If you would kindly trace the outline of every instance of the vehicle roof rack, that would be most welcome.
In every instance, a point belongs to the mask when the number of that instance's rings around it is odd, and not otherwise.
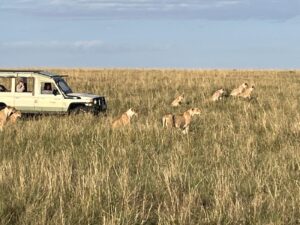
[[[43,72],[43,70],[37,70],[23,69],[0,69],[0,72],[35,72],[40,73],[38,72]]]
[[[69,75],[60,75],[55,73],[42,70],[35,70],[19,69],[21,70],[15,69],[0,69],[0,73],[2,72],[12,74],[17,73],[15,74],[22,73],[35,73],[43,76],[55,78],[53,77],[66,77]]]

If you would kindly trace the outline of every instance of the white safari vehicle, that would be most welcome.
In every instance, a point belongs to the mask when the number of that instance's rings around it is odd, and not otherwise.
[[[63,78],[63,76],[48,72],[37,70],[0,70],[0,109],[6,106],[12,106],[23,113],[33,114],[48,113],[67,113],[65,114],[84,112],[91,112],[97,115],[101,112],[105,112],[107,108],[105,97],[92,94],[80,93],[73,93],[71,89]]]

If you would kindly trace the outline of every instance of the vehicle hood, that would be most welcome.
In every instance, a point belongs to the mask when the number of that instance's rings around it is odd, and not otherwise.
[[[92,94],[82,93],[70,93],[68,94],[67,95],[67,96],[74,97],[80,97],[81,99],[85,99],[87,100],[97,98],[101,97],[100,96]]]

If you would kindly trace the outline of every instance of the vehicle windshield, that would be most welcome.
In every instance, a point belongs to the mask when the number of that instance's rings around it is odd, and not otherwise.
[[[59,79],[55,79],[56,83],[61,90],[62,91],[66,94],[72,93],[72,91],[70,87],[68,85],[64,79],[60,78]]]

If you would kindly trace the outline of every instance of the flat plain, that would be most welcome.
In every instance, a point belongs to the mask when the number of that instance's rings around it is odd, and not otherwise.
[[[7,127],[0,134],[0,224],[101,224],[105,225],[124,224],[294,224],[300,223],[300,110],[299,100],[300,71],[260,70],[194,70],[152,69],[48,69],[61,74],[68,74],[67,80],[74,92],[89,92],[105,96],[108,104],[107,116],[94,117],[90,115],[64,116],[44,116],[36,118],[22,118],[16,125]],[[167,113],[181,113],[192,107],[199,107],[202,111],[201,115],[193,117],[189,134],[185,135],[178,130],[163,129],[161,121],[162,116]],[[222,87],[230,91],[244,82],[255,85],[252,101],[229,97],[214,103],[207,101],[214,91]],[[140,115],[133,118],[131,126],[127,128],[111,130],[111,121],[132,106]],[[186,102],[177,108],[173,108],[169,105],[175,97],[181,93],[185,94]]]

